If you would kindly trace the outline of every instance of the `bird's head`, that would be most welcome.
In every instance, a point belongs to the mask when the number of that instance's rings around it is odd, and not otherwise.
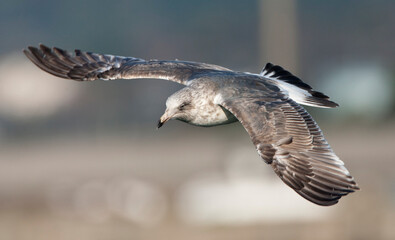
[[[193,108],[192,93],[191,89],[190,89],[186,87],[178,91],[169,97],[166,102],[166,108],[165,112],[160,118],[157,127],[159,128],[170,119],[175,119],[180,120],[185,122],[189,122],[192,120],[192,116],[191,112]]]

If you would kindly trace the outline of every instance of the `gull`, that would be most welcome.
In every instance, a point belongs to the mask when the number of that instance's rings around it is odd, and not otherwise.
[[[342,162],[334,153],[317,124],[306,110],[299,104],[324,108],[333,108],[339,106],[324,94],[314,90],[300,79],[278,65],[267,63],[260,74],[235,71],[219,66],[210,64],[176,60],[172,61],[154,60],[147,61],[139,58],[100,54],[75,50],[74,54],[56,47],[50,48],[41,44],[38,48],[30,46],[22,51],[39,68],[58,77],[80,81],[127,79],[162,79],[176,82],[186,86],[167,98],[165,111],[158,123],[158,128],[171,119],[175,119],[194,125],[206,127],[240,122],[248,133],[260,157],[270,166],[283,182],[307,200],[319,205],[328,206],[336,204],[341,197],[360,189]]]

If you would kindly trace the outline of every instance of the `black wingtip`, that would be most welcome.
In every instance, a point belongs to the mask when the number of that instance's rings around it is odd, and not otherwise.
[[[335,102],[328,100],[327,101],[328,104],[329,102],[328,106],[332,108],[336,108],[339,107],[339,104]]]
[[[323,106],[330,108],[335,108],[339,107],[339,104],[335,102],[328,100],[322,100],[323,104]]]
[[[22,50],[26,57],[31,60],[31,61],[37,65],[36,61],[37,63],[36,56],[34,54],[38,49],[32,46],[27,46],[29,47],[25,48]]]
[[[37,49],[37,48],[32,46],[28,46],[27,49],[23,49],[26,50],[28,52],[32,52],[39,49]]]
[[[28,49],[24,48],[23,47],[22,51],[27,57],[28,52],[29,53]]]
[[[39,45],[40,50],[44,52],[51,52],[52,51],[51,48],[41,43]]]

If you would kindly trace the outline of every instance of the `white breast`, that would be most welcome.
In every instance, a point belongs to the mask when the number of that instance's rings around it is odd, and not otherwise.
[[[206,127],[232,123],[237,121],[237,120],[230,112],[218,105],[204,100],[201,100],[194,110],[193,111],[194,119],[190,122],[189,123],[194,125],[203,126],[208,126]]]

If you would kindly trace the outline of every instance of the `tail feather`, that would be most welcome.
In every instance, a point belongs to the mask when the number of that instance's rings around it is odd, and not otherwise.
[[[339,106],[338,104],[330,100],[328,96],[320,92],[313,90],[311,86],[305,83],[300,79],[278,65],[274,65],[268,62],[261,72],[260,75],[269,79],[273,80],[279,87],[287,92],[290,98],[299,103],[305,105],[326,108],[333,108]]]

